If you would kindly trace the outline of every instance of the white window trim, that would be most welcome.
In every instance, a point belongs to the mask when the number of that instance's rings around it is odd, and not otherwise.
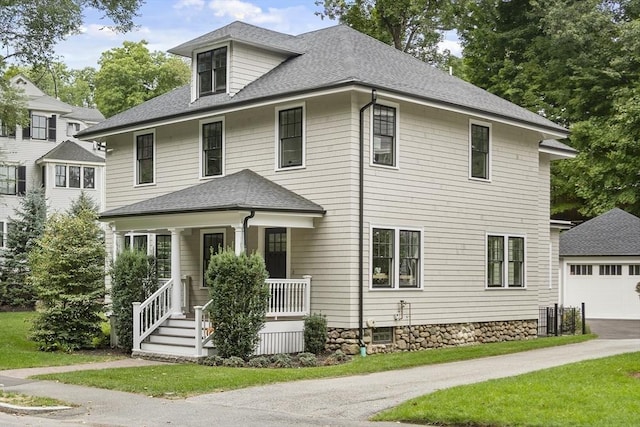
[[[225,116],[219,116],[205,119],[199,121],[199,179],[204,180],[215,178],[224,177],[226,174],[226,127]],[[203,125],[217,122],[222,122],[222,166],[221,171],[223,172],[219,175],[207,176],[204,175],[203,152],[203,140],[202,129]]]
[[[134,132],[133,137],[133,187],[142,187],[155,186],[157,181],[156,173],[157,167],[157,145],[156,132],[155,128]],[[138,184],[138,174],[137,151],[137,137],[140,135],[145,135],[148,134],[153,134],[153,182],[149,183]]]
[[[226,65],[227,69],[226,94],[230,93],[231,75],[231,43],[223,43],[218,45],[206,47],[194,50],[192,54],[192,64],[191,68],[192,74],[191,80],[193,83],[191,86],[191,98],[192,102],[196,101],[199,97],[197,62],[198,54],[209,51],[224,47],[227,47],[227,52]]]
[[[98,167],[94,165],[85,164],[79,163],[53,163],[53,184],[52,188],[57,189],[83,190],[96,191],[97,187],[97,173]],[[69,182],[69,167],[80,167],[80,187],[70,187]],[[94,188],[84,186],[84,172],[85,168],[90,168],[94,169]],[[56,186],[56,166],[65,166],[65,186]]]
[[[493,138],[492,123],[486,122],[470,119],[468,127],[468,176],[469,180],[477,181],[482,182],[492,182],[492,166]],[[489,129],[489,145],[487,167],[487,178],[481,178],[472,176],[472,125],[476,125],[486,127]]]
[[[200,246],[199,253],[200,254],[199,261],[199,275],[203,274],[204,268],[203,262],[204,254],[204,250],[203,246],[204,242],[204,235],[206,234],[223,233],[223,249],[227,247],[227,236],[226,229],[222,228],[213,228],[211,229],[201,229],[200,231],[199,248]],[[209,288],[205,285],[204,277],[200,275],[200,289],[205,289]]]
[[[395,138],[394,143],[395,157],[395,164],[390,166],[374,163],[374,134],[373,132],[374,106],[371,106],[369,114],[369,165],[372,167],[395,170],[400,169],[400,104],[384,100],[377,100],[375,104],[387,107],[395,108]]]
[[[527,271],[527,259],[528,255],[526,234],[495,232],[489,232],[485,234],[484,245],[484,251],[485,255],[484,260],[484,281],[486,290],[503,290],[507,289],[516,290],[520,290],[527,289],[527,282],[528,278]],[[499,287],[495,286],[489,286],[488,281],[488,240],[489,236],[494,237],[502,237],[504,241],[503,268],[503,285]],[[508,286],[508,238],[523,238],[524,242],[523,281],[523,286]]]
[[[306,123],[306,102],[300,102],[302,103],[287,104],[279,106],[275,108],[275,124],[274,128],[275,132],[275,160],[274,169],[276,172],[281,171],[285,171],[305,169],[306,167],[306,140],[307,136]],[[302,107],[302,164],[298,166],[280,168],[280,143],[279,132],[280,128],[279,123],[279,112],[283,110],[292,109]]]
[[[379,292],[400,291],[404,292],[409,291],[416,291],[424,289],[424,228],[398,226],[394,226],[375,224],[371,224],[369,236],[369,260],[367,276],[368,276],[369,290]],[[384,288],[373,287],[373,279],[371,273],[371,267],[373,264],[373,252],[372,248],[373,238],[373,229],[385,229],[394,230],[394,253],[393,257],[394,261],[394,287]],[[420,260],[419,277],[419,287],[399,288],[399,276],[400,270],[399,255],[400,231],[415,231],[420,233]]]
[[[123,251],[124,249],[124,241],[126,237],[130,237],[130,245],[128,249],[130,251],[132,251],[134,246],[133,247],[134,236],[146,236],[147,242],[147,255],[151,256],[155,256],[155,234],[153,233],[128,232],[123,234]]]

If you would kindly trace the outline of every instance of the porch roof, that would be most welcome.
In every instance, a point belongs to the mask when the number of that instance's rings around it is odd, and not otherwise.
[[[248,169],[244,170],[197,185],[139,202],[106,211],[100,214],[101,219],[108,219],[141,216],[197,212],[243,210],[320,214],[324,214],[325,210],[319,205],[271,181]]]

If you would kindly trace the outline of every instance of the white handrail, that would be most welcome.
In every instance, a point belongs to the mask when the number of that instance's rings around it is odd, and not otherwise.
[[[195,328],[196,356],[205,356],[203,351],[204,347],[213,337],[212,322],[211,324],[210,316],[207,310],[210,305],[212,304],[213,300],[209,300],[204,306],[194,306],[195,318]]]
[[[140,350],[141,342],[164,322],[171,314],[173,279],[169,280],[148,298],[143,303],[137,302],[133,302],[133,350]]]

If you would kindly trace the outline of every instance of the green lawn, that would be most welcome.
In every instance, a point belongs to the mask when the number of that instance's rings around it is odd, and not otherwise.
[[[102,388],[160,396],[182,397],[199,394],[288,381],[353,375],[407,368],[424,365],[442,363],[505,354],[585,341],[595,337],[592,335],[545,338],[528,341],[519,341],[451,348],[417,352],[408,352],[369,356],[365,358],[355,357],[351,362],[336,366],[296,369],[263,369],[212,367],[189,364],[98,370],[100,371],[81,371],[37,376],[37,378]]]
[[[602,359],[587,361],[508,378],[443,390],[412,400],[374,417],[375,421],[398,421],[410,423],[461,426],[554,426],[558,427],[597,426],[640,426],[640,353],[631,353]]]
[[[0,312],[0,370],[46,366],[55,366],[111,360],[118,358],[119,356],[92,355],[84,353],[40,352],[34,343],[28,340],[29,331],[34,312]]]

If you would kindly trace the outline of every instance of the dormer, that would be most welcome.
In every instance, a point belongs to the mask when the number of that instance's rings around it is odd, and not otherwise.
[[[301,52],[295,49],[296,37],[236,21],[226,26],[170,49],[170,53],[191,58],[192,69],[191,90],[191,103],[205,96],[223,94],[233,96],[249,84],[267,73],[292,56],[300,56]]]

